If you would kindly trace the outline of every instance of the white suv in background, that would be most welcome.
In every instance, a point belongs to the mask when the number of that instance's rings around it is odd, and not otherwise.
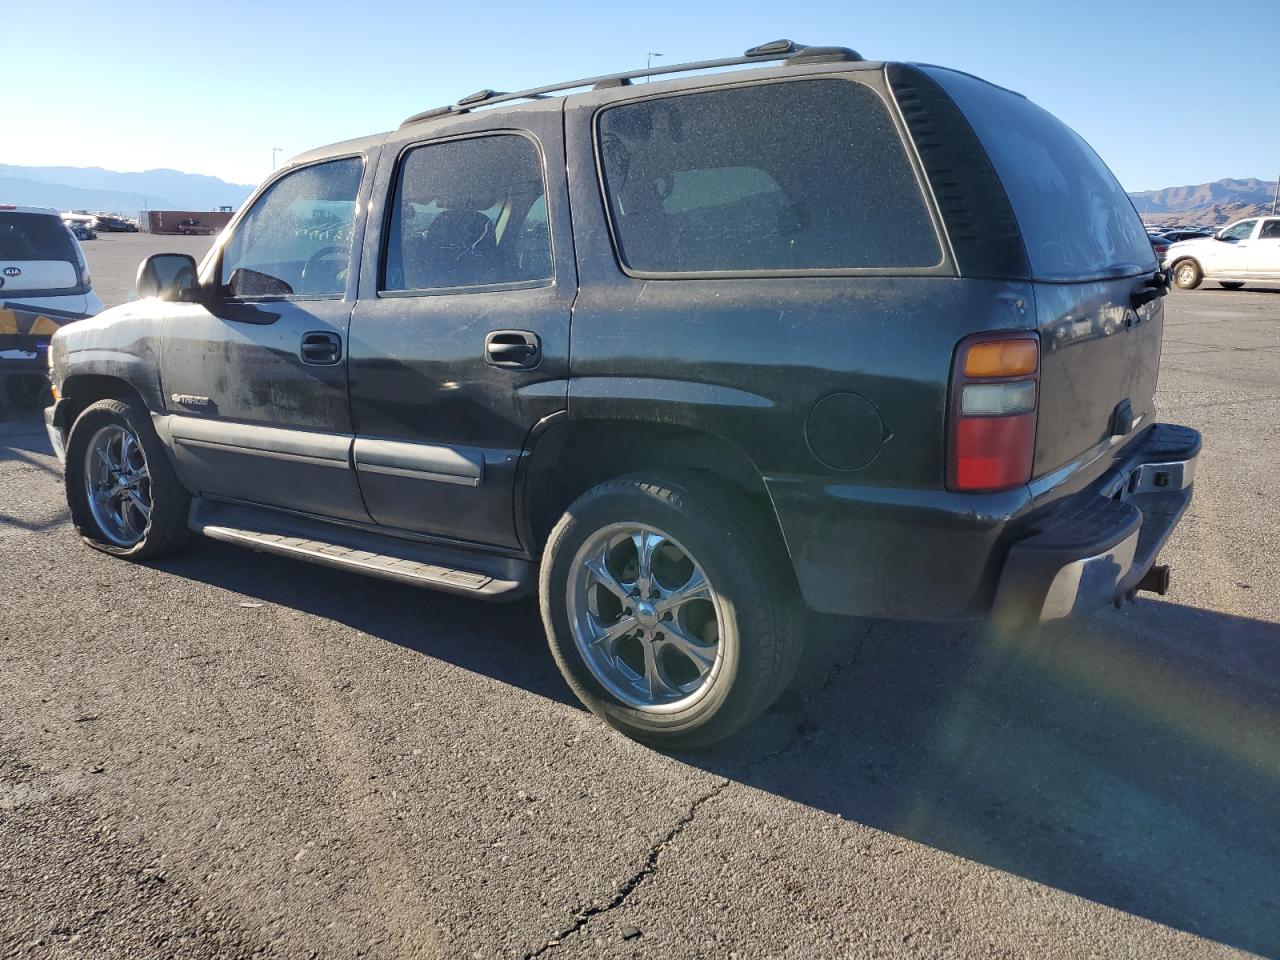
[[[1224,289],[1239,289],[1248,281],[1280,281],[1280,216],[1266,216],[1240,220],[1222,229],[1214,236],[1183,241],[1170,245],[1164,257],[1163,268],[1171,270],[1174,284],[1184,290],[1195,289],[1206,279],[1216,280]]]
[[[92,288],[90,273],[80,245],[56,210],[0,204],[0,384],[4,389],[0,399],[28,408],[41,405],[48,390],[47,351],[52,334],[64,324],[99,313],[104,307]]]
[[[0,204],[0,307],[55,311],[70,318],[95,315],[103,309],[102,303],[92,289],[90,272],[78,242],[56,210]]]

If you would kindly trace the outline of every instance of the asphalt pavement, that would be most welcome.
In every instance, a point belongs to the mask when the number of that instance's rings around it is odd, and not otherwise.
[[[977,627],[815,620],[801,688],[731,742],[694,754],[663,754],[621,738],[577,706],[554,668],[533,605],[493,606],[208,543],[162,563],[128,564],[87,549],[69,527],[58,465],[35,415],[0,420],[0,957],[548,957],[1206,957],[1280,953],[1280,608],[1274,561],[1280,511],[1271,484],[1280,454],[1280,292],[1206,290],[1170,295],[1159,401],[1161,418],[1198,427],[1206,437],[1194,504],[1163,555],[1175,570],[1172,594],[1039,634],[1000,639]]]

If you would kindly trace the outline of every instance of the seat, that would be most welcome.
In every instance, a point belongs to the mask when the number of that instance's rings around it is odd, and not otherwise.
[[[412,289],[469,286],[492,282],[496,265],[497,250],[493,224],[482,212],[466,209],[445,209],[438,214],[423,235],[414,238],[406,244],[404,260],[405,288]]]

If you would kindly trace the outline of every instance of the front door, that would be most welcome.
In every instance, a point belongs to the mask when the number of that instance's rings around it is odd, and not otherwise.
[[[350,462],[353,434],[347,391],[347,333],[356,287],[356,252],[363,219],[358,201],[368,157],[350,156],[312,164],[284,173],[260,193],[247,213],[233,227],[206,282],[217,286],[216,296],[202,304],[176,304],[165,328],[160,368],[178,472],[186,485],[204,495],[296,510],[320,516],[369,521]]]
[[[514,517],[514,477],[530,429],[541,419],[566,407],[569,317],[576,284],[564,174],[560,103],[552,100],[520,110],[521,127],[490,133],[484,113],[430,124],[431,140],[404,139],[399,147],[386,146],[374,195],[387,198],[388,214],[374,217],[366,242],[359,299],[352,319],[350,347],[351,404],[356,432],[353,459],[368,509],[376,522],[388,527],[508,548],[520,547]]]
[[[1249,276],[1270,279],[1280,279],[1280,218],[1269,218],[1264,220],[1256,238],[1249,243]]]
[[[1248,260],[1254,231],[1258,221],[1255,218],[1238,222],[1220,232],[1205,254],[1204,265],[1206,275],[1213,277],[1241,277],[1246,275],[1249,268]]]

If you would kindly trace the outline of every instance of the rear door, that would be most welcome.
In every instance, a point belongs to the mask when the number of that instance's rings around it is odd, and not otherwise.
[[[295,510],[319,516],[369,522],[350,463],[353,433],[347,394],[347,331],[356,289],[358,243],[372,177],[364,173],[376,158],[353,154],[290,169],[259,193],[251,208],[235,224],[215,263],[218,296],[211,302],[168,304],[160,364],[178,471],[189,488],[208,496]]]
[[[1250,242],[1248,261],[1248,276],[1270,279],[1280,279],[1280,218],[1268,218],[1263,220],[1256,238]]]
[[[384,215],[375,217],[366,241],[360,298],[352,319],[350,349],[351,406],[356,433],[353,460],[368,509],[377,523],[392,528],[509,548],[519,547],[514,516],[514,478],[527,435],[535,423],[566,407],[570,311],[577,284],[564,171],[560,100],[539,102],[504,112],[500,130],[489,113],[431,122],[384,151],[375,194],[388,204]]]
[[[1151,245],[1129,197],[1096,153],[1071,129],[1022,96],[967,75],[939,68],[924,68],[956,102],[980,138],[1004,186],[1020,228],[1034,283],[1036,323],[1041,339],[1041,375],[1034,477],[1044,476],[1151,423],[1162,341],[1163,300],[1143,297],[1158,268]]]

